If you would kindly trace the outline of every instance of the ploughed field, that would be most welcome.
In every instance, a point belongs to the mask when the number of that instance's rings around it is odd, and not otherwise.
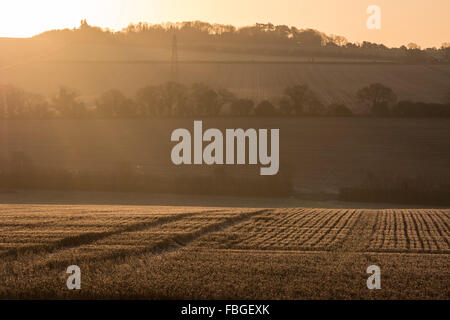
[[[210,298],[285,299],[340,298],[347,299],[450,298],[450,209],[410,209],[242,208],[177,206],[71,205],[36,205],[2,204],[0,210],[0,298],[182,298],[203,299]],[[77,264],[81,269],[81,291],[69,291],[66,287],[66,267]],[[368,290],[366,286],[366,268],[371,265],[381,266],[382,290]]]

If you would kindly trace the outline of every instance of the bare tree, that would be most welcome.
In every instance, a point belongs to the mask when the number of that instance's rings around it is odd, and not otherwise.
[[[309,113],[315,113],[314,110],[315,108],[320,107],[321,104],[316,94],[311,90],[307,84],[302,85],[298,85],[291,87],[286,88],[285,93],[289,100],[289,104],[284,100],[285,105],[282,107],[285,111],[292,108],[294,112],[298,115]]]
[[[277,110],[273,104],[267,100],[264,100],[257,105],[255,109],[255,114],[258,116],[274,116],[278,114]]]
[[[389,114],[390,110],[389,105],[395,102],[397,98],[395,94],[392,89],[383,85],[379,83],[375,83],[360,89],[357,93],[357,97],[358,101],[362,103],[367,105],[370,109],[371,114],[378,116],[385,116]]]
[[[254,107],[254,101],[249,99],[236,99],[231,105],[231,114],[237,116],[249,116],[252,111]]]
[[[158,116],[160,108],[160,93],[159,86],[147,86],[138,90],[136,95],[136,99],[138,110],[138,114],[142,116]]]
[[[191,91],[191,96],[193,100],[196,113],[199,115],[218,115],[221,107],[219,97],[217,93],[212,89],[206,85],[201,83],[197,83],[192,86]]]
[[[122,92],[116,89],[112,89],[102,94],[96,102],[97,111],[101,115],[107,117],[131,117],[136,115],[136,111],[134,103],[132,100],[124,96]]]
[[[79,98],[79,94],[74,90],[65,86],[61,86],[58,93],[52,100],[53,105],[55,109],[60,112],[63,117],[72,118],[80,118],[86,114],[86,110],[85,105]]]

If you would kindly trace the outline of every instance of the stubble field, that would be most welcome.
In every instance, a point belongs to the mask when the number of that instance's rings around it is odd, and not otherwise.
[[[448,299],[450,295],[450,274],[448,268],[450,260],[450,209],[389,209],[275,208],[113,205],[3,204],[0,209],[0,298],[113,298],[264,299],[405,299]],[[66,267],[76,264],[82,269],[82,290],[70,291],[66,288]],[[368,290],[366,286],[366,268],[371,265],[381,266],[382,290]]]

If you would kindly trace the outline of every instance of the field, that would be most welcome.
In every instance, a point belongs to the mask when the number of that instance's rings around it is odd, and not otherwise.
[[[73,190],[40,190],[39,180],[27,190],[8,185],[0,187],[0,299],[42,298],[207,299],[450,299],[450,208],[336,202],[340,189],[357,186],[370,173],[374,177],[419,177],[428,182],[450,184],[450,119],[321,118],[255,117],[236,118],[224,116],[219,118],[32,120],[0,120],[0,173],[11,171],[13,184],[17,177],[39,177],[36,172],[53,172],[66,187],[66,170],[85,174],[93,180],[100,180],[101,174],[110,177],[123,176],[136,186],[135,177],[152,177],[146,183],[156,185],[162,180],[174,184],[185,181],[190,193],[203,176],[219,186],[218,177],[226,177],[233,184],[259,176],[259,166],[174,166],[170,158],[172,131],[179,128],[193,129],[193,120],[203,120],[203,128],[280,128],[280,177],[291,181],[295,191],[283,198],[258,198],[187,195],[163,195],[155,193],[124,192],[108,193],[89,184],[72,184]],[[240,96],[259,100],[279,97],[288,86],[307,82],[325,103],[342,102],[357,111],[362,110],[354,95],[359,88],[379,81],[392,88],[400,99],[434,102],[448,102],[450,65],[412,65],[336,59],[317,59],[313,63],[304,58],[188,51],[180,49],[179,81],[187,85],[200,81],[216,88],[226,88]],[[116,88],[131,96],[142,86],[170,81],[170,51],[166,48],[91,46],[58,46],[51,42],[0,38],[0,80],[0,85],[9,83],[51,97],[62,84],[79,90],[89,107],[103,91]],[[77,264],[82,270],[82,290],[72,292],[66,288],[66,267]],[[367,290],[367,269],[370,265],[381,266],[382,290]],[[174,177],[187,177],[192,179],[175,181]],[[255,183],[254,190],[264,185]]]
[[[319,94],[324,103],[344,103],[358,112],[361,108],[355,97],[356,91],[368,84],[379,82],[392,88],[400,99],[404,99],[429,102],[448,102],[450,71],[450,65],[420,65],[378,64],[371,61],[358,61],[335,58],[317,58],[315,63],[305,63],[306,58],[278,57],[271,56],[180,50],[179,81],[188,85],[197,82],[203,82],[216,88],[227,88],[239,96],[252,98],[257,101],[275,98],[281,95],[286,87],[301,83],[306,83]],[[80,91],[86,101],[91,104],[99,94],[110,89],[119,89],[131,96],[141,87],[151,84],[159,84],[170,80],[170,51],[166,48],[154,48],[80,45],[68,47],[60,47],[45,43],[14,45],[4,39],[0,43],[4,43],[8,50],[0,55],[0,83],[10,83],[31,91],[51,96],[56,93],[59,85],[67,85]],[[16,47],[17,52],[11,47]]]
[[[402,120],[394,119],[305,118],[297,119],[275,118],[229,118],[211,119],[203,119],[203,128],[280,128],[280,173],[289,175],[296,190],[300,193],[325,193],[336,194],[340,188],[357,185],[369,172],[381,176],[385,175],[407,177],[422,175],[429,179],[442,179],[450,182],[450,120],[433,119]],[[174,166],[170,158],[171,149],[174,144],[170,142],[171,132],[179,127],[193,130],[193,119],[147,120],[57,120],[17,121],[11,120],[0,122],[0,169],[18,151],[26,152],[36,166],[52,169],[59,168],[112,172],[125,162],[144,172],[167,177],[185,175],[211,175],[217,166]],[[244,174],[254,178],[259,175],[259,166],[224,166],[228,174],[238,177]]]
[[[0,209],[0,298],[108,298],[277,299],[352,299],[356,298],[371,299],[450,299],[450,274],[448,268],[450,260],[450,209],[385,208],[355,209],[354,207],[304,206],[290,208],[209,206],[206,198],[203,206],[187,205],[115,205],[79,204],[16,204],[3,194]],[[65,288],[65,269],[74,263],[82,269],[82,290],[70,291]],[[381,267],[382,289],[374,291],[366,289],[367,267],[374,264]],[[224,199],[223,205],[233,203]]]

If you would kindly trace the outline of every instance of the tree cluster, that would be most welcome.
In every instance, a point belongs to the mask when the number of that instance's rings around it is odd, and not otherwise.
[[[301,29],[291,26],[268,23],[258,23],[254,25],[237,28],[231,25],[214,24],[198,21],[158,24],[139,23],[130,25],[118,32],[91,26],[83,19],[79,28],[47,31],[35,37],[61,41],[67,43],[87,43],[125,45],[137,45],[169,48],[174,34],[177,35],[180,47],[188,49],[264,55],[317,57],[324,56],[371,59],[384,59],[401,61],[409,63],[441,63],[450,61],[450,43],[443,43],[441,48],[428,48],[423,50],[417,45],[413,43],[396,48],[389,48],[382,44],[373,43],[366,41],[359,43],[352,43],[342,36],[328,35],[313,29]]]
[[[224,89],[216,90],[202,83],[196,83],[189,87],[175,82],[169,82],[159,85],[151,85],[138,89],[134,97],[130,98],[124,95],[120,90],[114,89],[106,91],[98,97],[93,105],[88,106],[82,101],[78,92],[67,87],[60,87],[58,93],[49,100],[40,95],[30,93],[12,86],[7,86],[0,90],[0,118],[20,119],[33,118],[88,118],[92,117],[109,118],[138,118],[189,117],[237,116],[274,116],[281,115],[285,116],[304,115],[350,115],[352,111],[343,105],[324,106],[317,95],[306,85],[299,85],[286,88],[284,96],[273,101],[265,100],[258,103],[251,99],[238,97],[228,90]]]
[[[196,83],[190,86],[174,82],[169,82],[158,85],[151,85],[138,89],[134,97],[128,97],[119,90],[115,89],[104,92],[92,103],[87,105],[76,90],[63,86],[59,88],[57,94],[50,98],[37,94],[28,92],[10,85],[0,88],[0,118],[15,119],[38,119],[61,118],[71,119],[90,118],[157,118],[180,117],[207,117],[230,116],[244,117],[249,116],[263,117],[278,116],[290,117],[309,116],[327,116],[348,117],[354,115],[353,111],[344,104],[338,103],[324,104],[317,93],[306,84],[295,85],[286,88],[282,96],[276,98],[256,102],[251,99],[238,97],[228,90],[224,89],[216,90],[202,83]],[[363,116],[386,117],[450,117],[450,104],[445,104],[403,101],[397,102],[397,97],[391,88],[387,87],[380,83],[374,83],[360,89],[355,95],[363,108],[358,114]]]

